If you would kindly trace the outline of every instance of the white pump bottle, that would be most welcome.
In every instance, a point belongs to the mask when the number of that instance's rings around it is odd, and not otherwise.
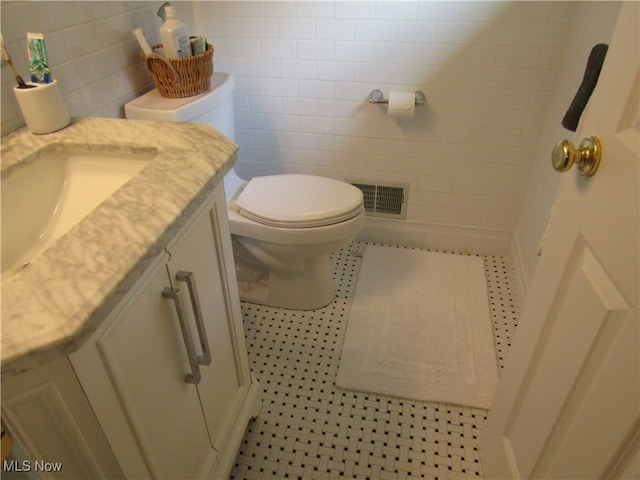
[[[167,5],[165,9],[166,16],[166,20],[160,28],[160,32],[164,50],[164,53],[167,58],[183,58],[191,55],[190,41],[183,22],[176,18],[175,7]]]

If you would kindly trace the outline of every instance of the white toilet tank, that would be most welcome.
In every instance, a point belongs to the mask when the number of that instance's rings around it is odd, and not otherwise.
[[[232,93],[235,86],[235,82],[232,75],[227,73],[214,73],[211,80],[211,86],[209,90],[199,95],[176,99],[162,97],[156,89],[149,92],[133,100],[125,105],[125,116],[130,119],[184,122],[197,122],[209,124],[231,139],[235,140],[235,131]]]

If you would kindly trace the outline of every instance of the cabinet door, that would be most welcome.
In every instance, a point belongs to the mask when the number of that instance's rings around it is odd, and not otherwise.
[[[143,287],[132,295],[106,331],[100,337],[93,348],[87,348],[71,356],[75,368],[121,464],[128,478],[155,478],[170,479],[204,478],[217,463],[216,451],[211,448],[196,386],[184,380],[188,370],[184,340],[178,323],[175,304],[169,299],[163,297],[163,292],[170,284],[165,263],[161,261],[148,276]]]
[[[19,375],[2,379],[2,419],[7,425],[12,436],[28,453],[29,460],[24,463],[3,463],[2,478],[41,478],[35,471],[40,467],[35,462],[45,466],[48,472],[45,478],[62,479],[97,478],[119,479],[125,478],[105,437],[67,359],[62,358]],[[20,471],[31,472],[23,474],[15,473]]]
[[[180,290],[180,304],[190,306],[184,309],[189,331],[201,361],[206,355],[202,342],[209,347],[211,360],[208,365],[203,361],[200,367],[201,381],[197,385],[212,444],[217,450],[221,450],[229,433],[235,422],[237,409],[241,407],[250,380],[242,327],[239,317],[239,301],[232,288],[236,288],[235,277],[228,279],[228,267],[234,268],[231,250],[224,247],[229,234],[226,216],[226,206],[223,191],[219,188],[212,208],[193,225],[171,250],[169,269],[174,286]],[[203,339],[197,327],[196,312],[202,315],[202,328],[207,339]],[[196,288],[199,306],[192,305],[190,288]],[[185,276],[191,276],[191,286],[184,280]]]
[[[144,455],[155,478],[202,478],[215,460],[215,453],[211,449],[201,411],[198,393],[194,385],[186,382],[185,377],[189,372],[185,359],[186,353],[185,342],[176,318],[175,304],[161,295],[169,283],[165,269],[161,267],[143,292],[129,307],[125,315],[108,330],[98,343],[98,347],[104,359]]]

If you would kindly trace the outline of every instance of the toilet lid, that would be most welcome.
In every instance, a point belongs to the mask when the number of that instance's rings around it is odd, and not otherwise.
[[[318,176],[294,174],[259,176],[250,180],[234,202],[234,207],[241,215],[266,225],[289,228],[305,228],[332,224],[347,220],[359,214],[362,209],[362,192],[357,188],[344,182]]]

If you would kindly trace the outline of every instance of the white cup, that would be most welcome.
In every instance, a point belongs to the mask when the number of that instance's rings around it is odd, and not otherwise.
[[[66,106],[63,101],[58,88],[57,80],[53,80],[51,83],[45,84],[30,83],[34,88],[23,89],[14,86],[14,92],[27,126],[30,131],[35,134],[47,134],[61,129],[67,126],[70,122],[70,117]]]

